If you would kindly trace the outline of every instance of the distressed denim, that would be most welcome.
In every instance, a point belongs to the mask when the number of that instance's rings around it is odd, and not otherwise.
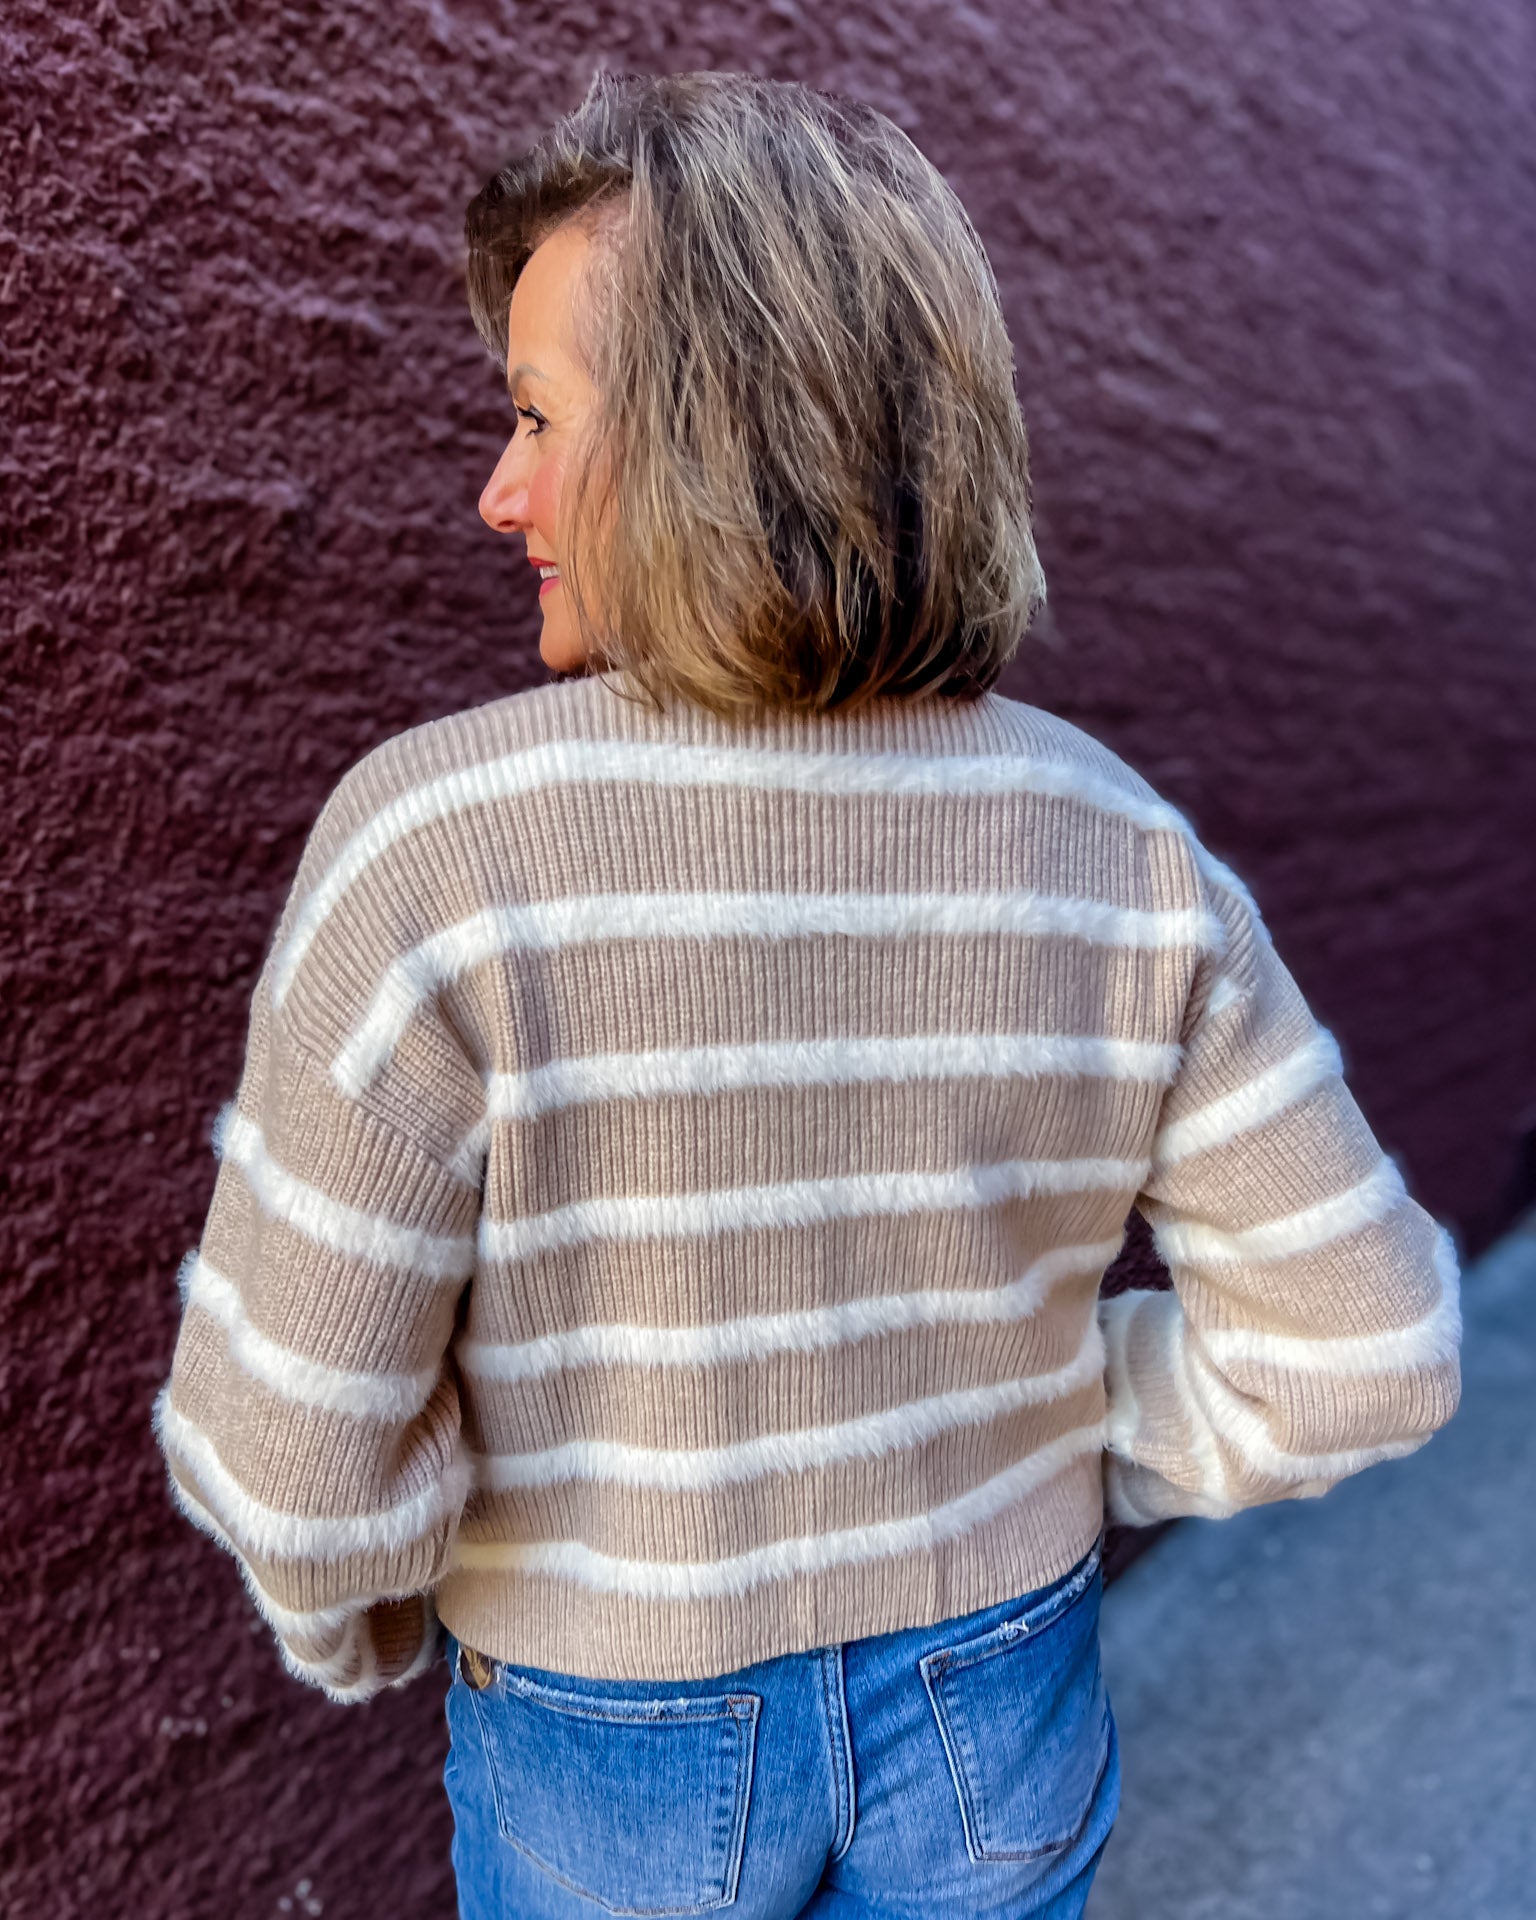
[[[449,1755],[444,1777],[455,1826],[451,1852],[461,1920],[574,1920],[574,1916],[720,1914],[721,1919],[910,1920],[1070,1920],[1081,1915],[1120,1803],[1118,1738],[1099,1660],[1102,1536],[1071,1571],[1043,1588],[954,1619],[764,1660],[706,1680],[591,1679],[488,1659],[447,1636]]]

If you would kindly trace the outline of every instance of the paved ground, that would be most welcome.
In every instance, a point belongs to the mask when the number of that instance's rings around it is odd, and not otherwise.
[[[1105,1671],[1124,1751],[1123,1805],[1087,1907],[1094,1920],[1536,1920],[1536,1215],[1463,1274],[1463,1401],[1454,1420],[1413,1457],[1367,1469],[1316,1501],[1277,1504],[1220,1522],[1182,1521],[1107,1590],[1102,1611]]]

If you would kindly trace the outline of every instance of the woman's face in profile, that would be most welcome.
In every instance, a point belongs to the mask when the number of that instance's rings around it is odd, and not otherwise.
[[[523,534],[543,617],[539,656],[552,671],[570,671],[584,663],[585,653],[560,573],[566,530],[561,517],[562,485],[568,460],[595,407],[595,392],[578,356],[574,313],[591,239],[583,226],[569,224],[555,231],[533,252],[515,284],[509,310],[507,377],[517,416],[514,432],[481,495],[479,509],[486,523],[498,532]]]

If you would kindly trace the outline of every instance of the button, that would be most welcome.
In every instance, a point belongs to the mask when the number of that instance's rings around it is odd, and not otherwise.
[[[475,1690],[483,1690],[490,1684],[493,1677],[493,1668],[487,1658],[476,1650],[461,1643],[460,1650],[460,1671],[467,1684]]]

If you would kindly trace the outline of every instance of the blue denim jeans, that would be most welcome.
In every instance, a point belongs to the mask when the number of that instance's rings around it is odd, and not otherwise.
[[[764,1660],[706,1680],[593,1679],[471,1656],[448,1634],[450,1751],[444,1777],[456,1828],[451,1850],[461,1920],[574,1920],[574,1916],[722,1914],[722,1920],[790,1920],[791,1916],[977,1920],[981,1916],[1059,1920],[1080,1916],[1120,1804],[1119,1743],[1099,1661],[1102,1534],[1076,1567],[1048,1586],[956,1618]]]

